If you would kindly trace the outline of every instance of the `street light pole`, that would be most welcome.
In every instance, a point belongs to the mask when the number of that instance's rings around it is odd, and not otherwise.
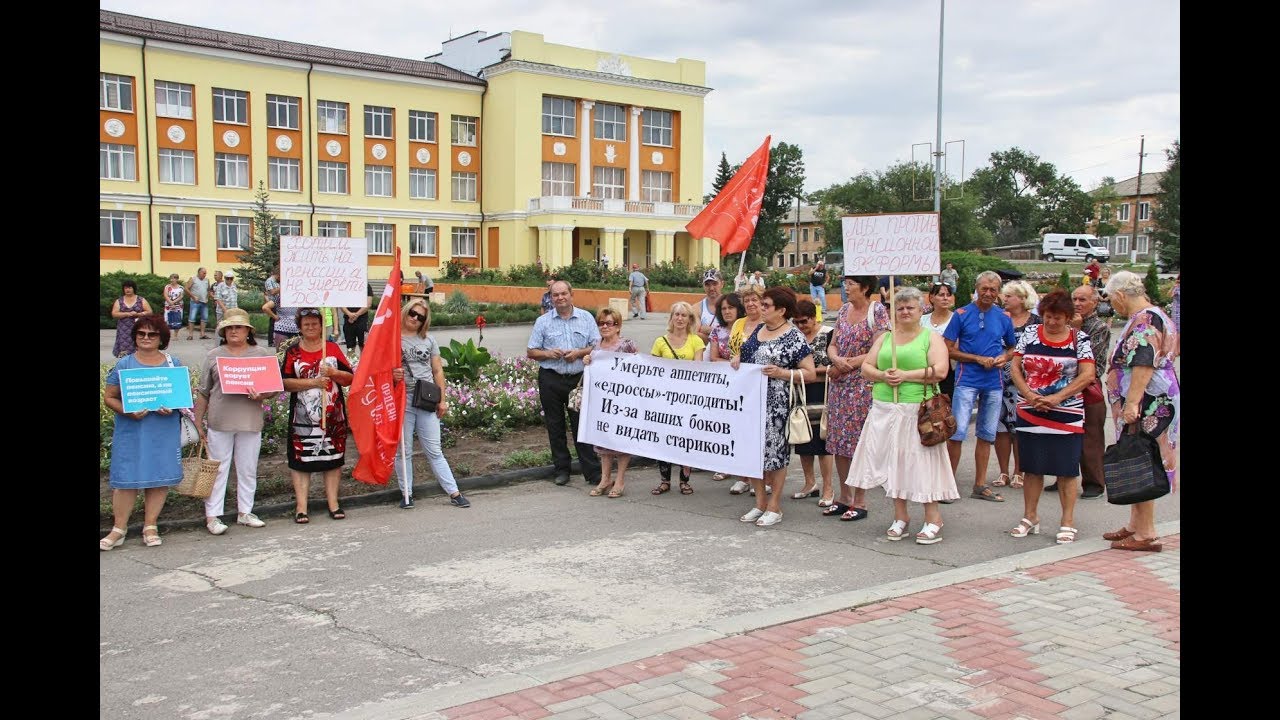
[[[936,126],[937,130],[935,152],[934,203],[934,211],[940,213],[942,162],[942,134],[941,130],[942,118],[943,51],[943,32],[945,12],[945,0],[940,0],[939,42],[938,65],[937,114]]]

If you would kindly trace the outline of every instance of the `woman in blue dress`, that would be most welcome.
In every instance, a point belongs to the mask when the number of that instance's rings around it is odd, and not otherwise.
[[[113,527],[110,533],[100,540],[100,550],[110,550],[124,543],[130,516],[139,490],[144,491],[144,523],[142,534],[144,544],[149,547],[162,545],[157,523],[170,487],[178,485],[182,479],[180,414],[170,409],[124,413],[119,374],[122,370],[168,366],[181,367],[181,363],[164,351],[168,346],[171,330],[159,315],[149,315],[137,319],[133,326],[131,339],[137,350],[122,357],[105,379],[104,403],[116,413],[114,426],[109,483],[112,489]]]

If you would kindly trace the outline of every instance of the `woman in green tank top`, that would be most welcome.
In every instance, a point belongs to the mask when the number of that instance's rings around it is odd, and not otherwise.
[[[915,536],[918,544],[934,544],[942,540],[942,521],[938,501],[958,499],[959,495],[945,444],[926,447],[921,444],[917,422],[920,402],[937,391],[934,384],[944,378],[949,370],[948,351],[941,336],[921,326],[922,296],[918,289],[907,287],[895,294],[895,323],[892,332],[884,334],[875,341],[861,368],[863,377],[873,382],[872,394],[873,402],[861,439],[855,451],[846,484],[856,488],[868,489],[883,486],[887,496],[893,499],[895,519],[886,532],[887,540],[896,541],[906,537],[909,522],[908,501],[924,504],[924,524]]]

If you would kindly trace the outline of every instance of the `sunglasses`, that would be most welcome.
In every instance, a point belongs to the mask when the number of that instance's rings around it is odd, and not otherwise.
[[[426,315],[412,310],[408,312],[408,316],[416,319],[420,321],[426,321]]]
[[[137,331],[134,335],[138,338],[160,338],[160,332],[149,331]]]
[[[600,327],[613,327],[618,324],[612,321],[598,321],[597,324]]]
[[[302,309],[299,313],[300,316],[305,317],[309,316],[320,317],[322,313],[317,309],[309,308],[307,309]]]

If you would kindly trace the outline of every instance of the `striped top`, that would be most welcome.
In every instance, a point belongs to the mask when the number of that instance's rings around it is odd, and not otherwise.
[[[1048,341],[1044,333],[1042,324],[1028,324],[1018,338],[1015,354],[1022,358],[1022,372],[1030,389],[1040,395],[1049,395],[1059,392],[1077,378],[1080,372],[1093,373],[1094,358],[1089,337],[1086,333],[1073,330],[1071,336],[1059,342]],[[1016,407],[1016,431],[1055,434],[1083,433],[1084,405],[1082,394],[1077,393],[1047,411],[1034,409],[1030,404],[1020,398]]]

